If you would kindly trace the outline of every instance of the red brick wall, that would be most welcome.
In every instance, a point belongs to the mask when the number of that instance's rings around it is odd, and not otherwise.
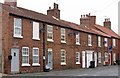
[[[10,73],[11,69],[11,63],[9,59],[8,61],[8,57],[11,53],[11,49],[14,47],[18,47],[20,50],[20,72],[38,72],[43,70],[43,58],[42,60],[43,56],[42,58],[43,54],[43,50],[42,46],[43,48],[42,44],[43,40],[42,42],[43,35],[42,37],[42,31],[40,34],[40,40],[38,41],[32,39],[32,32],[33,32],[32,28],[33,30],[32,26],[33,28],[32,23],[34,21],[26,19],[22,19],[22,34],[23,38],[21,39],[15,38],[13,37],[14,25],[14,16],[9,16],[9,23],[5,23],[8,24],[4,26],[7,28],[4,28],[9,30],[4,33],[6,33],[4,37],[5,40],[4,40],[5,60],[5,73]],[[26,67],[22,66],[22,47],[29,47],[29,62],[31,66]],[[32,66],[32,48],[34,47],[38,47],[39,49],[39,57],[40,55],[39,59],[40,57],[39,63],[40,61],[40,66]],[[42,27],[42,23],[40,23],[40,30]]]

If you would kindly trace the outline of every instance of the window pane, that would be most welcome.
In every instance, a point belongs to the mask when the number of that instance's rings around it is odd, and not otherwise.
[[[21,19],[15,18],[14,19],[14,35],[17,36],[21,36],[22,35],[21,31],[22,33],[22,26],[21,22],[22,24]]]
[[[76,34],[76,43],[79,43],[80,41],[79,34],[80,33]]]
[[[33,56],[33,63],[39,63],[39,57],[37,56]]]
[[[37,48],[33,48],[33,63],[39,63],[39,49]]]
[[[48,25],[47,28],[47,35],[48,39],[53,39],[53,26]]]
[[[22,50],[22,63],[29,63],[29,48],[27,47],[23,47]]]
[[[27,56],[23,56],[22,59],[22,63],[29,63],[29,59],[28,61],[29,57]]]
[[[65,29],[61,28],[61,41],[65,41]]]
[[[61,62],[64,62],[65,64],[66,60],[66,54],[64,50],[61,50]]]
[[[80,62],[80,53],[78,52],[76,52],[76,62]]]
[[[35,22],[33,22],[33,39],[39,39],[39,23]]]

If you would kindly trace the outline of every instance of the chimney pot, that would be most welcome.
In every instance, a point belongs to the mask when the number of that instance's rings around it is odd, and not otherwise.
[[[111,23],[110,18],[105,18],[105,21],[103,22],[104,26],[105,27],[109,29],[111,29]]]
[[[85,15],[84,16],[85,18]]]
[[[49,7],[49,10],[51,10],[51,7]]]
[[[82,14],[81,17],[82,19]]]
[[[89,17],[91,15],[89,12]]]

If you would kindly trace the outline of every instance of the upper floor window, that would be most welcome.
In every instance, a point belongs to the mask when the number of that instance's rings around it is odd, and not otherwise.
[[[33,48],[33,64],[31,65],[36,66],[40,66],[39,61],[39,48]]]
[[[66,43],[66,36],[65,38],[66,34],[65,36],[66,33],[64,28],[61,28],[61,43]]]
[[[29,61],[29,48],[27,47],[22,47],[22,66],[30,66]]]
[[[101,47],[101,38],[102,37],[98,36],[98,47]]]
[[[53,26],[47,25],[47,41],[49,41],[53,42]]]
[[[39,23],[37,22],[33,22],[33,39],[38,40],[40,40],[39,35]]]
[[[80,53],[78,52],[76,52],[76,64],[80,64]]]
[[[14,35],[12,36],[19,38],[23,38],[22,33],[22,20],[19,18],[14,18]]]
[[[107,47],[108,46],[108,42],[107,38],[104,38],[104,46]]]
[[[63,49],[61,49],[61,65],[66,65],[66,51]]]
[[[76,45],[80,45],[80,37],[79,33],[76,33]]]
[[[90,35],[88,35],[88,46],[92,46],[92,36]]]
[[[117,46],[116,45],[116,39],[113,39],[113,47]]]

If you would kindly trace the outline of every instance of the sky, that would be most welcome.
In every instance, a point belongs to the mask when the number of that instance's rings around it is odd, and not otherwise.
[[[53,9],[53,4],[54,2],[59,4],[59,8],[61,11],[61,19],[72,22],[79,24],[80,24],[80,19],[81,15],[85,15],[91,13],[91,15],[95,15],[96,17],[96,23],[100,25],[104,25],[103,24],[105,18],[110,18],[112,26],[112,30],[116,32],[117,34],[118,32],[118,3],[120,0],[17,0],[17,6],[25,8],[31,10],[45,14],[47,14],[47,11],[49,7],[52,7]],[[4,0],[0,0],[1,3],[4,3]]]

